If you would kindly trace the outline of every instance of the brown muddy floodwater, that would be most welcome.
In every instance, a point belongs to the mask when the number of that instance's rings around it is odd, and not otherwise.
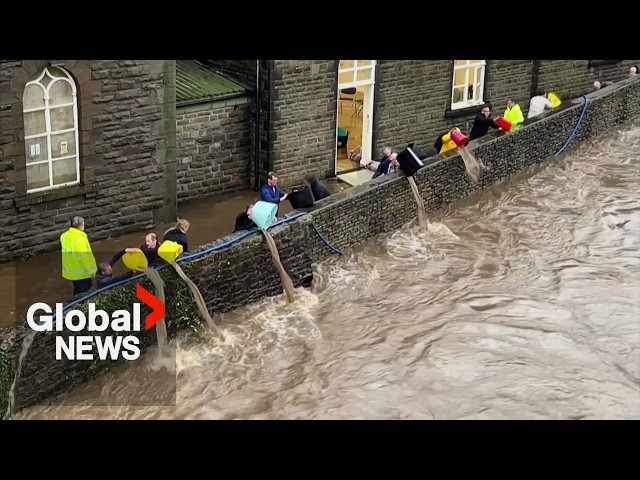
[[[298,289],[296,302],[288,305],[283,295],[238,310],[217,319],[228,337],[225,343],[192,333],[173,341],[175,361],[160,362],[154,352],[75,391],[54,406],[34,407],[17,414],[14,418],[241,419],[640,419],[640,122],[568,157],[553,159],[535,173],[521,175],[454,206],[432,221],[449,227],[421,233],[412,225],[371,241],[344,256],[332,258],[317,266],[311,290]],[[156,402],[171,401],[174,381],[177,385],[175,406],[139,406],[143,397]]]

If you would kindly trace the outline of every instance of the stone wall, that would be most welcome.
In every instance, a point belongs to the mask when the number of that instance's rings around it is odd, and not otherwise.
[[[175,61],[136,60],[47,61],[0,61],[0,262],[6,261],[59,248],[59,237],[73,215],[82,215],[95,240],[139,230],[176,219],[175,128]],[[27,194],[25,149],[22,98],[25,85],[51,63],[65,68],[74,78],[77,84],[80,166],[81,185]]]
[[[397,173],[322,200],[308,213],[272,229],[284,265],[296,286],[310,284],[313,264],[335,254],[319,238],[311,224],[330,242],[339,249],[345,250],[361,243],[380,233],[393,231],[416,216],[416,207],[406,179]],[[426,167],[417,172],[415,178],[428,210],[433,211],[464,198],[474,191],[489,187],[513,174],[555,155],[569,138],[583,110],[583,100],[577,99],[511,133],[497,132],[472,142],[469,147],[488,168],[477,185],[470,182],[461,159],[454,151],[426,160]],[[197,251],[203,252],[236,238],[238,242],[184,263],[183,267],[198,285],[212,312],[224,312],[282,291],[279,278],[261,234],[235,234]],[[66,389],[99,373],[109,366],[98,363],[90,366],[79,362],[72,364],[53,361],[52,335],[42,333],[35,336],[32,354],[27,356],[16,396],[17,406],[24,407],[51,398]],[[589,95],[590,102],[571,146],[575,146],[603,132],[610,127],[640,115],[640,75]],[[174,271],[166,267],[161,273],[167,283],[167,318],[171,319],[170,332],[187,325],[196,313],[176,306],[191,304],[186,286],[176,280]],[[0,343],[0,411],[3,411],[21,343],[26,331],[20,327],[5,335]],[[96,300],[111,310],[117,308],[129,308],[133,298],[133,284],[129,284],[98,294]],[[146,344],[153,340],[147,335]]]
[[[303,60],[277,60],[272,62],[270,74],[270,117],[268,125],[268,131],[271,150],[271,166],[280,176],[279,184],[285,188],[289,186],[302,184],[305,174],[313,172],[323,178],[334,174],[336,140],[337,90],[337,61]]]
[[[177,121],[177,193],[179,202],[221,193],[227,193],[246,188],[250,185],[250,165],[253,159],[252,145],[253,127],[253,107],[249,102],[244,104],[193,111],[178,109],[176,117]]]

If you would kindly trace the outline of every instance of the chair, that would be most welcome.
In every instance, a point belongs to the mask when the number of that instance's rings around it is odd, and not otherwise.
[[[352,114],[352,117],[359,117],[361,114],[363,109],[364,97],[364,92],[361,91],[357,91],[354,96],[353,100],[354,110]]]
[[[343,111],[343,105],[342,107],[343,102],[348,102],[353,105],[355,98],[357,90],[354,86],[350,88],[340,89],[339,102],[339,109],[341,114]]]

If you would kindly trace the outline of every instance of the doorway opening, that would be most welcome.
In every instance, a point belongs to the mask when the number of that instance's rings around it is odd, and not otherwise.
[[[356,172],[362,168],[359,160],[355,158],[354,153],[360,148],[360,159],[371,160],[372,150],[372,129],[375,75],[375,60],[341,60],[339,64],[338,77],[338,95],[336,149],[335,170],[336,175],[352,172]]]

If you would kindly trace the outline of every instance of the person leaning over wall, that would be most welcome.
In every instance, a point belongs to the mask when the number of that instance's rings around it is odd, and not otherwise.
[[[171,241],[175,242],[179,244],[183,247],[183,253],[188,252],[188,241],[187,232],[190,226],[189,222],[185,219],[178,219],[178,220],[175,226],[165,231],[164,237],[163,241]]]

